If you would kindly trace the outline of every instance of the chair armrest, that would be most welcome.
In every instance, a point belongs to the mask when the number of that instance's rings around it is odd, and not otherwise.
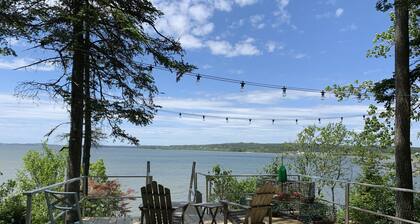
[[[225,200],[220,200],[219,202],[224,206],[229,206],[229,205],[238,207],[244,209],[249,209],[252,207],[244,205],[232,202]]]
[[[175,202],[173,207],[174,209],[178,209],[182,208],[184,211],[190,204],[190,202]]]

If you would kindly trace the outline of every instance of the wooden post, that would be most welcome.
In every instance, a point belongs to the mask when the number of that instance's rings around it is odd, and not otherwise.
[[[32,194],[27,194],[26,197],[27,197],[26,208],[26,218],[25,223],[27,224],[31,224],[32,214]]]
[[[195,175],[196,162],[194,161],[193,160],[192,169],[191,175],[189,188],[188,195],[188,202],[191,202],[192,198],[191,195],[193,192],[194,177]],[[195,195],[195,192],[194,193]]]
[[[206,202],[210,201],[209,200],[209,179],[207,175],[205,176],[206,186]]]
[[[345,224],[349,224],[350,212],[349,214],[350,210],[350,183],[346,183],[345,188]]]
[[[147,161],[146,174],[146,185],[150,183],[151,183],[150,176],[150,161]]]

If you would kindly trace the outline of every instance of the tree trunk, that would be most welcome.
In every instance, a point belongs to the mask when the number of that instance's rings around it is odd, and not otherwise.
[[[397,187],[402,188],[413,189],[410,142],[410,115],[411,111],[410,98],[411,93],[410,89],[409,72],[409,28],[408,24],[409,20],[408,9],[408,0],[395,0],[395,13],[396,17],[395,32],[395,83],[396,91],[395,114],[395,154],[396,176],[396,181]],[[402,218],[412,220],[414,212],[413,199],[413,194],[405,192],[396,192],[396,216]]]
[[[83,42],[83,23],[79,20],[73,21],[73,62],[71,80],[71,113],[70,111],[71,123],[69,145],[69,152],[68,175],[69,179],[80,177],[81,163],[81,156],[83,132],[83,77],[84,63]],[[76,19],[79,13],[80,13],[82,5],[82,1],[78,0],[73,0],[72,5],[73,15]],[[78,181],[68,185],[68,192],[80,192],[80,182]],[[70,224],[78,220],[77,213],[73,211],[68,214],[67,220]]]
[[[85,102],[84,120],[85,124],[84,129],[84,136],[83,157],[82,161],[83,167],[83,176],[89,177],[90,161],[90,154],[92,142],[92,126],[91,122],[92,122],[91,118],[92,116],[91,103],[90,96],[91,98],[90,89],[90,75],[89,56],[89,52],[90,38],[88,29],[86,21],[85,23],[86,30],[85,35],[85,57],[84,80],[84,104]],[[83,188],[86,195],[88,194],[88,179],[86,179]]]

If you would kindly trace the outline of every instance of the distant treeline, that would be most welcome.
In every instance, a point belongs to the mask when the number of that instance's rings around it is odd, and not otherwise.
[[[262,143],[227,143],[223,144],[218,144],[196,145],[180,145],[158,146],[140,146],[140,148],[149,149],[177,150],[188,150],[209,151],[216,151],[239,152],[251,152],[274,153],[280,153],[297,151],[298,149],[297,145],[294,143],[260,144]],[[420,147],[412,147],[412,152],[420,152]],[[385,152],[392,152],[390,150]]]

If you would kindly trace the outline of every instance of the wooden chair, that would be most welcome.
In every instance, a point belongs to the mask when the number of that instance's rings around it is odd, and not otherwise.
[[[169,188],[164,188],[161,184],[158,185],[156,181],[155,181],[141,188],[141,192],[143,205],[140,207],[141,213],[141,223],[143,224],[144,219],[146,220],[146,224],[169,224],[184,223],[184,214],[189,204],[190,203],[180,203],[176,208],[172,204],[170,192]],[[181,209],[181,213],[175,213],[176,209]]]
[[[48,213],[49,223],[52,224],[61,223],[57,221],[61,218],[65,219],[64,218],[66,213],[70,211],[76,211],[78,218],[80,221],[75,223],[82,224],[81,212],[78,194],[75,192],[59,192],[55,191],[45,190],[45,194],[46,198]]]
[[[235,224],[243,223],[246,224],[262,224],[265,217],[268,216],[269,218],[269,224],[272,224],[272,206],[271,202],[276,191],[275,187],[270,183],[268,183],[263,186],[259,188],[253,196],[248,206],[231,202],[223,200],[219,202],[223,203],[224,219],[224,223],[227,224],[228,220]],[[241,210],[229,210],[229,206],[237,207]]]

